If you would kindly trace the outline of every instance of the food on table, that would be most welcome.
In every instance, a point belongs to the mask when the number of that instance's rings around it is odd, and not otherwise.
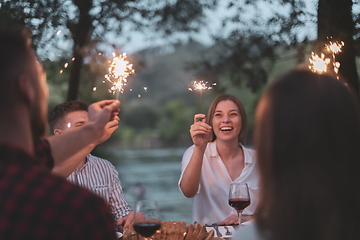
[[[184,235],[186,231],[186,223],[184,222],[175,222],[169,221],[167,222],[162,222],[162,226],[159,232],[156,233],[153,238],[155,240],[164,240],[168,239],[175,240],[182,240],[184,239]]]
[[[222,238],[214,237],[214,230],[206,231],[206,227],[197,223],[196,225],[190,224],[187,227],[185,222],[180,222],[168,221],[161,223],[161,228],[153,235],[152,239],[155,240],[225,240]],[[122,240],[137,240],[137,235],[132,225],[124,230]]]

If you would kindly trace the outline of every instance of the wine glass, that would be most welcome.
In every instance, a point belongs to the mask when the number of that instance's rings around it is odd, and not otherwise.
[[[134,220],[134,224],[133,226],[135,231],[146,239],[151,240],[151,236],[158,230],[159,230],[161,226],[160,213],[157,202],[156,201],[148,200],[141,200],[136,203],[135,209]]]
[[[229,199],[229,205],[234,208],[237,212],[239,220],[239,226],[241,226],[241,218],[243,210],[250,205],[250,198],[249,191],[247,183],[243,182],[234,182],[230,184]]]

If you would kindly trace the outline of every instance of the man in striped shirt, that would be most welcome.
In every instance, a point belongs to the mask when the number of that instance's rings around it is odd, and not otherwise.
[[[112,163],[104,159],[89,154],[96,145],[90,145],[85,152],[74,157],[74,162],[79,162],[75,170],[67,176],[67,180],[77,185],[88,189],[103,198],[107,203],[116,224],[126,226],[130,224],[133,218],[133,213],[130,208],[124,197],[118,173]],[[87,110],[89,105],[85,102],[76,100],[63,103],[56,106],[52,109],[49,115],[49,119],[50,131],[55,135],[61,134],[63,132],[80,127],[89,121]]]

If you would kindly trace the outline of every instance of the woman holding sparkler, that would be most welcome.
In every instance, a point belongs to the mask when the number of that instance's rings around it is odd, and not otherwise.
[[[249,207],[245,208],[243,214],[248,215],[253,215],[256,208],[258,196],[258,176],[256,170],[256,165],[255,152],[243,146],[247,127],[247,121],[245,111],[241,102],[235,97],[231,95],[222,94],[213,101],[209,109],[207,117],[203,114],[195,114],[193,123],[190,128],[190,134],[193,141],[194,145],[187,149],[183,156],[182,163],[182,173],[179,182],[179,188],[186,197],[190,198],[194,198],[193,207],[193,221],[205,225],[218,224],[223,225],[238,224],[239,220],[235,209],[228,204],[229,189],[232,182],[246,182],[249,188],[251,203]]]

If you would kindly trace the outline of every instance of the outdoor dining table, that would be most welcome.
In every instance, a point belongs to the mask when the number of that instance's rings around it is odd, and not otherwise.
[[[239,225],[229,225],[227,226],[215,224],[208,225],[192,224],[187,224],[184,222],[168,221],[162,223],[161,229],[153,236],[152,240],[203,240],[203,238],[199,238],[199,239],[188,236],[188,230],[201,227],[202,231],[206,231],[208,235],[206,240],[213,240],[227,239],[231,238],[232,234],[239,226]],[[119,239],[126,240],[137,240],[137,234],[131,226],[129,229],[125,229],[124,236],[119,237]],[[253,216],[246,215],[241,219],[245,221],[241,225],[245,226],[249,224],[253,221]],[[168,234],[164,237],[165,232]],[[176,225],[179,227],[172,227]],[[161,230],[163,233],[162,235]],[[178,226],[181,225],[181,227]]]

